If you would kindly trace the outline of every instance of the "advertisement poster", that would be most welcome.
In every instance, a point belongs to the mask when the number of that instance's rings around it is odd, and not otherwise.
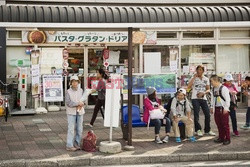
[[[63,93],[62,76],[60,75],[44,75],[43,78],[43,89],[44,95],[43,93],[44,98],[44,102],[50,102],[63,101]]]
[[[62,69],[63,67],[63,55],[62,57],[63,49],[61,48],[44,48],[42,49],[41,64],[41,74],[51,74],[51,68],[53,67],[57,69]]]
[[[40,94],[39,83],[40,85],[40,79],[39,81],[40,77],[39,79],[40,75],[39,64],[35,65],[32,65],[31,68],[32,84],[32,95],[36,95]]]
[[[176,74],[172,74],[171,73],[167,74],[156,74],[158,75],[152,74],[134,74],[132,80],[133,84],[132,89],[132,93],[135,94],[146,94],[146,88],[150,86],[156,88],[158,94],[175,93],[177,88],[176,79]],[[126,91],[128,88],[128,76],[126,75],[124,75],[124,82],[123,89],[126,89],[122,92],[126,92]]]
[[[170,59],[169,65],[170,63],[170,71],[174,72],[177,71],[178,67],[177,58],[178,60],[178,48],[176,48],[170,47],[169,52],[170,50],[170,57],[169,61]]]

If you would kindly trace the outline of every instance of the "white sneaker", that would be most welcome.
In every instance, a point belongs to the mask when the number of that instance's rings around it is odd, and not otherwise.
[[[160,144],[162,144],[163,143],[158,135],[156,138],[155,136],[155,143]]]
[[[202,137],[203,135],[202,131],[200,130],[198,130],[196,134],[198,134],[196,135]]]
[[[164,143],[168,143],[169,139],[169,136],[167,134],[164,139],[161,141]]]
[[[88,123],[89,124],[85,124],[85,126],[90,126],[88,127],[93,128],[93,125],[92,125]]]
[[[205,133],[206,135],[215,136],[217,135],[212,131],[211,130],[207,133]]]

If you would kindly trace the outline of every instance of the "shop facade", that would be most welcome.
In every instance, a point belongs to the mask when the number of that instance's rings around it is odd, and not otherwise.
[[[92,23],[71,24],[67,22],[67,26],[59,23],[50,27],[48,22],[44,25],[27,23],[28,29],[21,25],[8,23],[5,24],[6,30],[6,69],[7,81],[12,81],[17,79],[17,69],[8,63],[14,59],[25,59],[31,55],[25,51],[33,48],[48,52],[48,57],[50,54],[49,50],[54,50],[55,54],[52,56],[62,56],[60,53],[66,48],[69,54],[68,65],[68,76],[77,75],[82,78],[82,87],[87,87],[89,83],[88,79],[95,76],[95,70],[103,65],[103,50],[106,49],[114,53],[113,61],[110,65],[108,70],[112,73],[121,73],[126,74],[127,61],[128,57],[127,38],[127,34],[126,27],[134,27],[134,31],[139,33],[139,38],[145,37],[155,39],[147,42],[135,42],[133,46],[134,51],[133,64],[134,73],[145,73],[146,69],[145,64],[145,53],[160,53],[160,73],[176,73],[179,82],[179,86],[186,86],[188,79],[195,73],[195,68],[199,63],[204,65],[208,76],[215,73],[222,76],[226,73],[232,73],[239,85],[243,78],[249,74],[250,54],[250,8],[245,6],[234,8],[230,7],[216,11],[210,7],[196,8],[187,7],[182,14],[178,7],[166,9],[172,16],[168,18],[165,14],[161,17],[156,14],[164,9],[154,7],[147,9],[133,8],[134,16],[130,21],[122,17],[123,9],[112,12],[120,12],[119,19],[125,23],[96,23],[96,26]],[[36,43],[29,41],[27,33],[35,31],[42,31],[46,33],[47,41],[42,43]],[[80,34],[85,34],[84,37],[92,33],[99,33],[98,38],[91,35],[90,39],[79,40]],[[51,34],[59,32],[68,39],[61,39],[58,43],[56,36]],[[134,102],[142,104],[142,95],[135,97]],[[156,23],[162,20],[168,20],[168,23]],[[54,62],[59,65],[61,62],[55,58]],[[144,10],[149,10],[148,17],[145,15]],[[95,21],[102,21],[99,15]],[[34,107],[34,103],[30,102],[30,108]],[[72,8],[63,8],[69,12]],[[89,101],[90,105],[95,103],[93,101]],[[118,18],[112,17],[114,22]],[[130,9],[127,9],[127,13],[130,14]],[[154,9],[156,16],[152,14]],[[192,13],[194,9],[198,13]],[[74,41],[76,37],[77,35],[78,41]],[[110,41],[98,41],[107,39]],[[30,77],[27,83],[31,83]],[[93,7],[90,11],[97,9]],[[51,64],[50,68],[56,66]],[[67,33],[76,35],[66,35]],[[51,42],[49,37],[53,37]],[[139,10],[142,14],[138,15]],[[144,23],[149,21],[153,23]],[[106,34],[112,34],[112,37]],[[6,22],[3,18],[2,22]],[[196,19],[195,14],[198,15]],[[144,21],[143,23],[136,23]],[[142,31],[144,35],[140,34]],[[73,18],[73,16],[67,15]],[[88,26],[93,28],[87,28]]]

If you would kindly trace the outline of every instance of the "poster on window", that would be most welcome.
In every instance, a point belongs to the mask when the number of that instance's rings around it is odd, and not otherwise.
[[[173,72],[177,71],[178,67],[178,60],[177,62],[178,58],[178,48],[172,47],[169,48],[170,56],[170,60],[169,58],[170,62],[169,65],[170,63],[170,71]]]
[[[60,75],[43,75],[43,89],[44,95],[43,93],[44,101],[45,102],[50,102],[63,101],[63,93],[62,76]]]
[[[176,74],[172,73],[167,73],[169,74],[156,74],[158,75],[152,74],[134,74],[132,78],[132,94],[147,94],[146,92],[146,88],[150,86],[156,88],[157,94],[175,93],[177,88],[176,78]],[[126,91],[128,88],[128,76],[126,75],[124,75],[123,89],[125,89],[123,92],[123,93],[128,91]]]
[[[42,48],[41,60],[40,64],[41,68],[41,74],[51,74],[51,69],[52,67],[56,69],[62,69],[63,67],[63,48]]]

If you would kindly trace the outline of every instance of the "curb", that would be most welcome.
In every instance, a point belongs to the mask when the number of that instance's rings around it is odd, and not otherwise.
[[[91,166],[114,165],[121,165],[144,164],[164,163],[175,162],[179,162],[202,161],[219,161],[232,160],[230,161],[237,160],[250,160],[250,151],[246,152],[232,152],[224,153],[226,152],[218,153],[195,153],[185,154],[155,155],[136,155],[118,156],[112,155],[96,156],[88,158],[65,158],[49,160],[50,159],[34,160],[24,159],[14,160],[10,160],[0,161],[0,167],[17,167],[15,166],[22,167],[55,167],[78,166]]]

